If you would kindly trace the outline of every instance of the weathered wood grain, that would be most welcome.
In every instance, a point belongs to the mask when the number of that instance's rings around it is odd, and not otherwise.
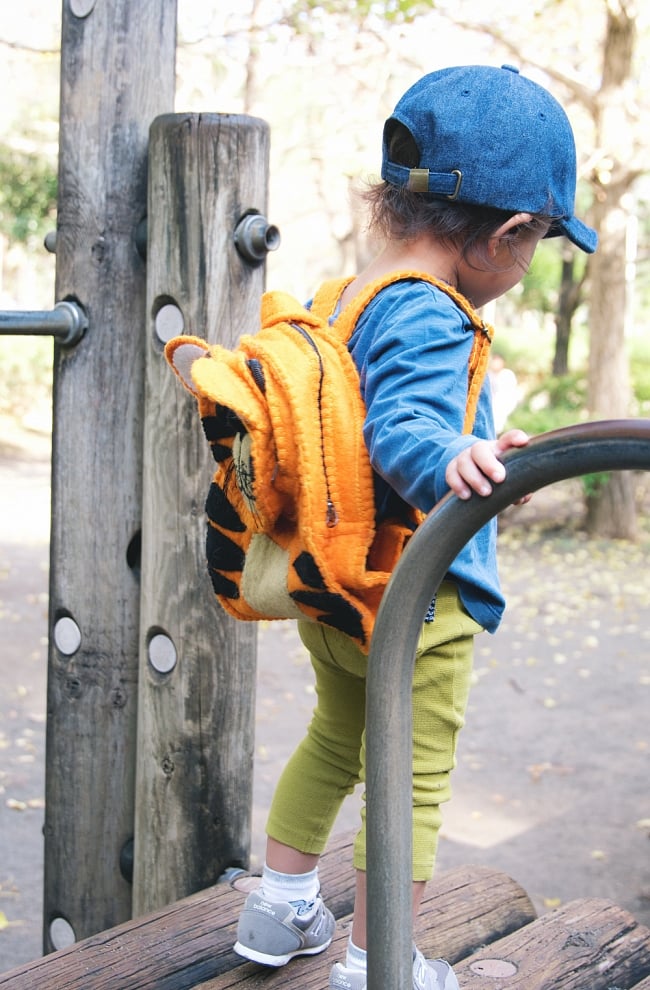
[[[150,134],[147,270],[147,323],[139,708],[133,914],[149,912],[215,882],[226,867],[248,865],[251,823],[257,628],[231,620],[215,600],[206,567],[204,503],[215,467],[198,418],[195,400],[184,390],[165,360],[160,330],[161,309],[176,315],[177,329],[230,347],[244,330],[251,332],[259,326],[259,304],[263,286],[263,267],[250,265],[239,256],[232,240],[238,221],[247,210],[266,211],[269,144],[268,126],[257,118],[212,114],[172,114],[156,119]],[[166,637],[176,653],[176,665],[164,674],[149,663],[148,646],[155,635]]]
[[[650,990],[650,932],[627,912],[604,900],[577,900],[537,919],[529,898],[519,885],[506,875],[483,867],[466,866],[444,872],[430,885],[414,929],[414,937],[426,956],[444,956],[452,962],[463,990]],[[90,938],[77,945],[0,976],[1,990],[34,990],[45,986],[65,990],[246,990],[263,987],[291,990],[324,990],[332,963],[344,956],[351,920],[352,897],[351,834],[335,836],[322,860],[322,891],[338,919],[334,943],[322,956],[297,959],[279,971],[245,962],[232,952],[237,918],[246,892],[224,884],[204,890],[152,914]]]
[[[467,958],[456,969],[460,985],[467,990],[570,990],[611,990],[615,988],[631,988],[650,974],[650,930],[638,924],[630,913],[607,901],[599,899],[585,899],[572,902],[539,918],[534,922]]]
[[[60,990],[177,990],[192,987],[202,981],[242,964],[242,959],[232,952],[237,920],[246,892],[222,883],[201,891],[163,909],[91,937],[73,946],[0,975],[0,986],[5,990],[34,990],[51,987]],[[321,861],[321,878],[328,903],[337,917],[348,915],[352,908],[354,879],[351,862],[351,834],[342,834],[333,837]]]
[[[131,885],[120,869],[120,856],[133,834],[135,750],[139,621],[138,549],[141,523],[141,489],[144,380],[145,266],[135,247],[137,227],[145,214],[148,131],[152,118],[173,108],[175,78],[176,0],[115,1],[86,5],[87,16],[75,16],[71,2],[62,3],[61,100],[58,212],[56,242],[56,300],[75,299],[87,313],[90,325],[84,338],[70,350],[55,344],[52,461],[52,507],[46,773],[44,947],[51,950],[49,923],[55,919],[66,919],[78,939],[116,924],[131,914]],[[69,653],[58,648],[53,632],[61,618],[73,619],[80,633],[80,645]]]
[[[245,962],[232,952],[237,920],[246,892],[222,884],[185,899],[169,907],[90,938],[73,947],[0,976],[1,990],[33,990],[37,987],[54,986],[59,990],[187,990],[199,986],[206,990],[245,986],[326,987],[330,965],[345,954],[353,899],[353,873],[351,861],[351,835],[335,837],[321,861],[322,892],[339,921],[333,946],[320,958],[297,959],[283,971],[273,971]],[[486,868],[465,867],[442,873],[428,891],[415,928],[415,937],[426,954],[445,955],[453,961],[531,921],[536,914],[525,892],[508,876]]]

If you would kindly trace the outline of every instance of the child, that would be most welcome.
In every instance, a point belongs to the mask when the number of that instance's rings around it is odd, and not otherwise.
[[[465,316],[445,292],[416,278],[421,271],[446,282],[478,308],[514,287],[526,272],[540,238],[564,234],[587,253],[596,250],[596,233],[574,217],[575,150],[572,132],[564,112],[551,95],[511,67],[462,66],[428,74],[407,91],[384,126],[382,182],[367,193],[373,230],[384,237],[384,249],[343,292],[339,307],[349,302],[366,284],[394,270],[408,270],[414,277],[385,287],[359,318],[348,347],[359,370],[367,412],[364,435],[375,473],[377,519],[397,514],[406,502],[427,513],[450,488],[461,499],[488,495],[506,474],[498,455],[528,442],[525,433],[512,429],[496,440],[488,386],[481,390],[473,434],[462,435],[472,334]],[[291,758],[279,782],[268,818],[266,859],[260,889],[248,897],[239,922],[235,950],[248,959],[279,967],[296,955],[320,953],[330,944],[336,924],[319,893],[318,861],[342,801],[364,777],[365,655],[340,631],[300,621],[298,629],[315,668],[317,703],[307,735]],[[494,633],[505,608],[496,573],[494,520],[472,538],[453,563],[423,623],[416,659],[413,692],[413,909],[415,914],[434,866],[441,803],[450,797],[449,779],[468,695],[474,636],[485,629]],[[329,990],[366,990],[366,942],[365,823],[355,840],[356,892],[353,925],[345,959],[332,967]],[[425,960],[414,946],[413,983],[414,990],[454,990],[459,986],[450,965],[442,960]]]

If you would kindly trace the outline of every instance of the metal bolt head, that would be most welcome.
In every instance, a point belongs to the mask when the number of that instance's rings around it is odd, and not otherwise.
[[[184,329],[184,321],[182,312],[179,307],[172,303],[167,303],[160,308],[156,314],[154,322],[156,335],[162,343],[166,343],[174,337],[183,333]]]
[[[66,948],[72,945],[76,942],[76,936],[74,930],[68,921],[62,917],[56,917],[51,922],[49,928],[49,933],[51,944],[55,950]]]
[[[518,968],[516,965],[506,960],[494,958],[495,959],[483,959],[470,964],[470,971],[478,975],[494,978],[502,978],[517,974]]]
[[[175,646],[171,639],[166,635],[162,633],[158,633],[151,638],[148,647],[148,658],[151,665],[157,672],[164,674],[170,673],[176,665],[177,661],[177,655]]]
[[[72,656],[79,648],[81,644],[81,632],[78,625],[72,617],[68,616],[64,616],[57,620],[54,626],[53,635],[55,645],[59,652],[66,656]]]
[[[275,226],[269,223],[267,219],[259,213],[251,212],[243,217],[239,222],[234,233],[234,242],[238,251],[243,258],[253,264],[260,264],[270,251],[274,251],[279,248],[281,239],[279,229]]]
[[[91,13],[95,6],[97,0],[69,0],[69,5],[71,13],[78,18],[85,18]]]

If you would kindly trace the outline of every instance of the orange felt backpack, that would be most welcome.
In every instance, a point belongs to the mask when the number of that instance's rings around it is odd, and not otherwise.
[[[372,470],[362,434],[365,412],[357,369],[346,345],[360,314],[380,290],[394,281],[412,279],[428,280],[447,293],[462,310],[476,332],[468,368],[468,390],[464,432],[472,432],[477,400],[487,367],[491,330],[456,290],[420,272],[396,272],[365,287],[330,325],[329,320],[349,279],[326,282],[318,291],[309,310],[285,292],[267,292],[262,296],[260,329],[253,335],[244,335],[233,350],[210,344],[198,337],[178,336],[167,343],[164,355],[187,389],[195,395],[203,427],[217,465],[207,498],[207,562],[216,598],[229,613],[241,620],[301,618],[343,630],[367,653],[378,607],[388,579],[422,514],[412,509],[406,518],[386,520],[376,526]]]

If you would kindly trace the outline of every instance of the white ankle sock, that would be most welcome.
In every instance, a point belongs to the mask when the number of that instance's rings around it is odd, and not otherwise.
[[[349,937],[346,954],[346,968],[353,970],[366,972],[367,968],[367,952],[354,944]]]
[[[307,911],[310,905],[315,901],[320,889],[318,873],[318,867],[304,874],[287,874],[276,871],[264,864],[263,869],[260,893],[270,901],[304,902],[304,907]]]

